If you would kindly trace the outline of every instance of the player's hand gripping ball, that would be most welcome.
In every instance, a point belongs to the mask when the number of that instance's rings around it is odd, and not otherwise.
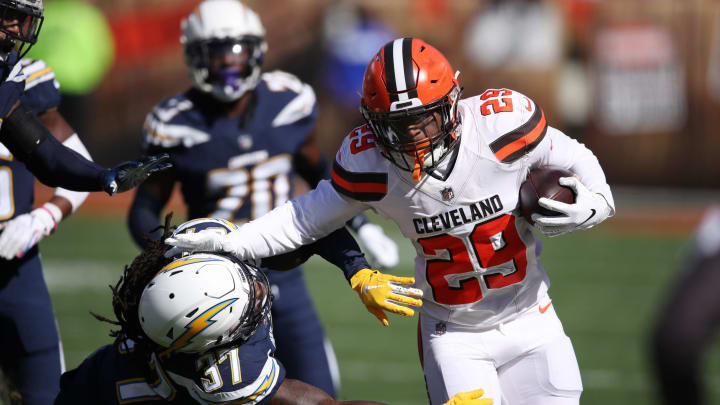
[[[543,197],[569,204],[575,203],[576,197],[572,189],[559,184],[558,180],[563,177],[572,177],[573,173],[563,168],[552,166],[543,166],[530,170],[527,178],[521,185],[519,197],[519,208],[521,215],[531,224],[535,224],[531,217],[535,213],[545,216],[558,216],[562,214],[539,205],[538,200]]]

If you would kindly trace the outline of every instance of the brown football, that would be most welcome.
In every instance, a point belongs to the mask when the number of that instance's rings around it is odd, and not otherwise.
[[[531,218],[532,213],[537,213],[547,216],[554,216],[561,215],[560,213],[547,209],[539,205],[538,200],[543,197],[548,198],[570,204],[575,203],[575,195],[573,190],[558,183],[559,178],[573,176],[573,173],[563,168],[552,166],[543,166],[531,170],[520,188],[519,201],[519,208],[521,215],[531,224],[535,223]]]

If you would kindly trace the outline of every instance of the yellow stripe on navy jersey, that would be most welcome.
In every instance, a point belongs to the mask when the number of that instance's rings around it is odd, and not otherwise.
[[[259,387],[251,394],[244,399],[239,402],[231,402],[231,404],[241,404],[248,403],[252,401],[257,401],[263,399],[277,381],[277,362],[272,358],[268,358],[268,360],[271,360],[272,367],[269,374],[267,374]]]
[[[25,58],[18,62],[22,67],[22,73],[26,76],[25,89],[20,101],[28,108],[36,114],[40,114],[44,112],[58,107],[60,103],[59,83],[55,79],[54,71],[43,60],[34,60]]]
[[[26,83],[25,87],[26,91],[33,87],[37,86],[41,83],[55,79],[54,71],[44,61],[40,60],[23,59],[19,62],[23,66],[22,71],[26,76]],[[59,88],[59,84],[53,83],[56,88]]]

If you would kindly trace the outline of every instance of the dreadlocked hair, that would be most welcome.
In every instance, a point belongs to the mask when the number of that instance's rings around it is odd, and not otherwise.
[[[124,267],[123,274],[115,286],[109,286],[112,291],[112,303],[116,321],[91,312],[96,319],[120,327],[110,331],[109,335],[114,338],[117,344],[122,344],[129,339],[134,342],[134,351],[138,356],[137,360],[144,364],[149,360],[151,353],[161,347],[152,341],[143,331],[138,316],[138,308],[141,295],[145,287],[159,271],[173,260],[163,256],[170,247],[164,243],[165,239],[171,235],[173,229],[170,224],[172,212],[165,217],[165,223],[156,229],[163,228],[163,235],[157,240],[150,240],[145,249],[133,260],[131,264]]]

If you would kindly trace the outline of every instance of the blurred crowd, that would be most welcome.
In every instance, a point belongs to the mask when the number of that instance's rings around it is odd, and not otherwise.
[[[546,111],[550,124],[587,144],[598,155],[612,184],[712,187],[720,176],[720,165],[715,164],[720,138],[712,132],[719,119],[720,95],[720,0],[673,1],[664,0],[394,0],[252,0],[246,2],[259,13],[267,28],[269,48],[264,70],[283,69],[314,85],[320,101],[319,134],[324,153],[331,155],[349,127],[362,119],[357,109],[362,72],[372,54],[389,39],[402,36],[419,36],[443,51],[461,73],[466,97],[488,88],[508,87],[533,97]],[[140,151],[140,129],[146,112],[163,97],[190,86],[179,41],[179,20],[198,3],[194,0],[91,0],[108,20],[111,62],[100,81],[79,91],[66,90],[67,98],[80,98],[76,126],[87,129],[80,132],[91,153],[101,163],[135,155]],[[100,57],[80,62],[81,47],[66,55],[69,64],[102,63],[106,47],[99,46]],[[71,0],[47,0],[47,7]],[[42,31],[43,42],[49,43],[50,31]],[[89,27],[75,22],[75,32]],[[97,44],[98,34],[87,33]]]

